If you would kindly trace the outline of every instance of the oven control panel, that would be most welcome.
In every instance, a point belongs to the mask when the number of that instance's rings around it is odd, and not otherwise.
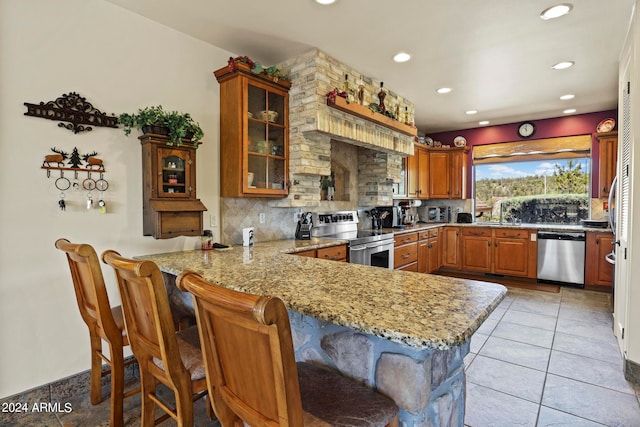
[[[357,223],[357,215],[352,212],[343,212],[341,213],[326,213],[317,215],[319,225],[320,224],[343,223]]]

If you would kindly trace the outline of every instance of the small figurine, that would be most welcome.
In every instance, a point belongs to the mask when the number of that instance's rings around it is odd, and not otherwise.
[[[385,104],[384,105],[384,100],[386,96],[386,93],[383,88],[384,82],[380,82],[380,90],[378,94],[379,102],[378,112],[382,114],[385,114],[387,110]]]
[[[365,91],[364,83],[362,78],[360,78],[359,87],[358,85],[357,95],[358,101],[360,105],[364,105]]]
[[[64,199],[60,199],[59,202],[59,206],[62,211],[65,211],[66,209],[66,205]]]

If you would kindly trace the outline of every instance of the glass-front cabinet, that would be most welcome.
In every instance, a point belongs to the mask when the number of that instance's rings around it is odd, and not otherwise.
[[[203,212],[208,210],[196,196],[196,148],[190,141],[185,139],[181,145],[168,145],[170,139],[165,135],[145,134],[140,137],[142,149],[143,194],[143,235],[161,239],[179,236],[202,236],[203,222]]]
[[[220,84],[221,184],[221,197],[285,197],[288,193],[288,90],[291,83],[281,80],[277,82],[264,75],[251,73],[247,68],[241,66],[229,72],[228,66],[214,72]]]
[[[157,187],[158,186],[159,197],[175,197],[180,198],[189,197],[191,192],[194,191],[191,180],[191,174],[188,173],[189,167],[192,163],[191,156],[191,150],[185,150],[165,148],[160,148],[158,156],[158,170],[159,170]]]

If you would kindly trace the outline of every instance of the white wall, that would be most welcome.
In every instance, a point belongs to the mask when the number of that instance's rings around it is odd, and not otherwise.
[[[73,91],[83,96],[98,109],[107,113],[135,112],[139,107],[161,104],[168,109],[191,113],[205,131],[204,143],[197,151],[197,194],[209,210],[205,215],[205,229],[211,212],[219,216],[219,125],[219,91],[212,71],[224,65],[230,53],[160,25],[101,0],[1,0],[0,8],[0,195],[0,394],[2,398],[89,368],[89,342],[87,330],[79,315],[64,255],[54,248],[54,241],[61,237],[94,245],[99,254],[109,247],[129,256],[191,248],[198,244],[197,238],[179,238],[160,240],[142,236],[141,148],[136,134],[126,137],[120,129],[102,128],[79,134],[56,127],[58,122],[26,116],[23,102],[40,103]],[[104,161],[109,188],[105,197],[109,213],[103,215],[85,208],[86,192],[66,192],[67,210],[63,213],[58,207],[59,191],[54,188],[55,172],[49,180],[40,168],[43,158],[54,146],[69,152],[76,146],[82,154],[95,150]],[[120,300],[112,271],[104,270],[112,305],[119,304]]]

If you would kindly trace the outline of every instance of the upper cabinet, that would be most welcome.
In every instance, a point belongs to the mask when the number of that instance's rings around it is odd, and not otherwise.
[[[201,236],[203,227],[202,213],[206,208],[196,196],[196,148],[186,139],[181,146],[167,145],[169,138],[161,135],[146,134],[140,137],[142,148],[143,190],[143,234],[152,236],[157,239],[171,238],[178,236]]]
[[[244,64],[238,64],[232,72],[226,66],[214,72],[220,86],[220,193],[222,197],[285,197],[288,193],[288,141],[289,135],[288,110],[288,93],[290,82],[282,80],[277,82],[265,76],[252,73]]]
[[[610,186],[616,174],[617,164],[618,131],[612,131],[610,132],[599,133],[595,135],[598,138],[600,147],[599,152],[599,185],[598,190],[600,198],[608,198],[610,190]]]
[[[428,148],[416,146],[414,156],[407,157],[406,179],[409,198],[428,199],[466,199],[466,154],[469,150],[462,148]]]
[[[466,168],[465,153],[464,149],[458,148],[438,148],[429,150],[429,199],[462,199],[466,198]]]
[[[429,153],[421,147],[415,146],[414,155],[407,157],[406,164],[406,168],[407,196],[410,198],[427,198],[428,192],[428,182],[429,174],[428,170],[429,166]]]

